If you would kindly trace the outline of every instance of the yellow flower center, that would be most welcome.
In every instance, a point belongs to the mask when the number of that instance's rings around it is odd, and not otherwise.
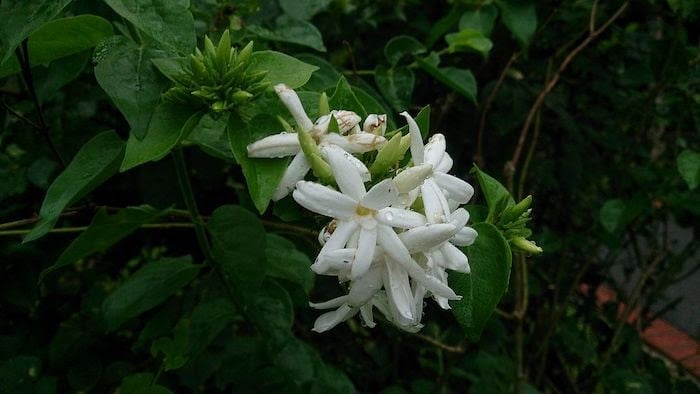
[[[361,216],[365,216],[372,215],[375,211],[371,209],[365,207],[361,205],[358,205],[356,209],[356,211],[357,215]]]

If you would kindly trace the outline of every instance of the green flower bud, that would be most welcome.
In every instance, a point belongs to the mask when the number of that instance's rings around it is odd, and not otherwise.
[[[401,151],[401,145],[402,137],[401,133],[396,133],[378,152],[374,161],[369,169],[373,180],[390,169],[390,167],[396,163],[400,159],[404,152]]]
[[[320,97],[319,100],[319,116],[322,116],[330,114],[330,108],[328,98],[325,92],[323,92]]]
[[[254,97],[254,95],[246,91],[242,90],[239,90],[234,93],[233,94],[232,96],[235,102],[240,103],[247,101]]]
[[[251,41],[239,52],[238,57],[238,61],[242,63],[246,63],[249,61],[253,51],[253,42]]]
[[[526,239],[522,237],[516,237],[511,240],[511,244],[518,249],[531,254],[539,254],[543,252],[543,249],[535,244],[535,242]]]
[[[222,71],[226,72],[225,68],[228,66],[232,51],[230,35],[228,30],[225,30],[222,35],[219,41],[217,49],[217,55],[216,55],[218,62],[222,67]]]

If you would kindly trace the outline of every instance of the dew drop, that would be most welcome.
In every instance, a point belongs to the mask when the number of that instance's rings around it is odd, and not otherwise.
[[[386,213],[385,215],[385,219],[390,222],[393,221],[393,214],[391,213]]]

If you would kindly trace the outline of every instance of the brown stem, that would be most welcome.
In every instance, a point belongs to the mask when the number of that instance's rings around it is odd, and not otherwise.
[[[504,173],[508,184],[512,185],[515,172],[530,128],[537,112],[548,95],[556,85],[563,73],[575,57],[611,25],[623,12],[627,7],[630,1],[625,1],[609,19],[599,28],[590,30],[585,39],[568,54],[561,63],[553,76],[546,84],[535,100],[527,115],[519,136],[518,141],[513,156],[504,166]],[[591,18],[592,22],[589,22],[589,30],[591,26],[595,27],[594,18],[597,7],[593,7],[591,14]]]
[[[438,347],[439,348],[452,353],[464,353],[466,350],[461,344],[456,346],[448,345],[432,337],[419,333],[415,333],[414,336],[423,340]]]

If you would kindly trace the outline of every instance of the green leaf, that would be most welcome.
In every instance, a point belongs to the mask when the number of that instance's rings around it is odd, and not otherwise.
[[[224,116],[215,119],[207,114],[200,121],[187,137],[186,141],[196,144],[207,153],[215,157],[231,162],[235,162],[228,140],[226,130],[228,118]]]
[[[247,145],[268,135],[280,132],[281,126],[276,118],[271,115],[262,114],[254,117],[248,124],[244,123],[237,114],[231,114],[228,124],[227,133],[231,149],[237,162],[241,165],[248,187],[248,191],[256,208],[261,214],[266,210],[272,196],[282,178],[288,162],[288,158],[248,158]]]
[[[448,34],[445,38],[445,40],[449,46],[450,53],[468,50],[473,50],[480,53],[484,56],[486,56],[493,46],[491,40],[483,36],[483,34],[478,30],[471,28],[466,28],[457,33]]]
[[[473,103],[476,104],[477,85],[474,77],[470,70],[462,69],[451,67],[439,68],[428,60],[419,58],[417,60],[418,64],[422,69],[442,83],[468,99]]]
[[[475,174],[485,201],[488,207],[488,217],[487,221],[491,222],[496,219],[503,209],[509,207],[514,206],[515,202],[513,198],[506,188],[498,181],[479,169],[475,164],[470,173]]]
[[[515,37],[518,42],[523,46],[527,46],[536,30],[538,21],[534,2],[530,0],[497,0],[496,3],[500,9],[502,17],[502,21]]]
[[[151,222],[163,214],[164,212],[147,206],[127,207],[114,214],[109,214],[103,209],[99,210],[86,230],[79,235],[64,251],[53,265],[45,270],[39,275],[40,283],[47,274],[77,261],[94,253],[105,250],[135,231],[143,224]]]
[[[303,86],[310,78],[312,74],[318,67],[305,63],[295,58],[279,52],[271,51],[261,51],[253,53],[252,58],[255,70],[260,71],[268,71],[264,80],[273,85],[283,83],[293,89]]]
[[[155,376],[151,373],[139,373],[130,375],[124,378],[121,385],[118,390],[119,394],[171,394],[172,391],[163,386],[154,383],[155,381]]]
[[[96,51],[95,58],[99,60],[94,70],[96,79],[100,85],[110,97],[129,123],[133,135],[140,140],[144,138],[153,115],[161,99],[161,94],[169,85],[168,80],[159,73],[149,59],[159,56],[163,56],[163,52],[145,45],[138,46],[124,36],[117,36],[101,45]]]
[[[40,220],[28,235],[24,238],[24,242],[32,241],[41,237],[50,231],[54,226],[61,212],[68,206],[81,198],[101,184],[117,172],[119,164],[124,154],[124,143],[114,131],[106,131],[97,135],[87,142],[78,152],[66,169],[56,178],[47,191],[39,213]]]
[[[257,36],[266,40],[291,43],[306,46],[321,52],[325,52],[326,48],[323,44],[322,35],[314,25],[306,21],[298,19],[294,19],[284,15],[277,19],[276,26],[273,31],[260,26],[253,25],[245,26],[249,31]]]
[[[374,77],[376,83],[391,106],[397,111],[407,110],[411,102],[411,98],[414,87],[415,80],[413,71],[406,67],[398,67],[388,68],[383,65],[378,65],[375,69]]]
[[[164,371],[179,369],[186,364],[189,359],[187,352],[190,337],[189,326],[189,320],[181,320],[174,328],[172,337],[163,337],[159,338],[153,342],[150,348],[150,353],[154,358],[161,354],[163,355],[162,365]]]
[[[490,36],[496,19],[498,15],[498,9],[492,5],[488,4],[474,10],[467,11],[463,13],[459,21],[459,31],[470,28],[481,32],[483,36],[488,37]]]
[[[0,64],[4,63],[10,57],[17,46],[35,30],[58,15],[72,0],[6,0],[1,3],[0,8],[0,18],[3,22],[0,26]]]
[[[140,140],[132,133],[127,141],[125,155],[119,171],[123,172],[150,161],[158,161],[168,154],[198,123],[203,116],[203,112],[192,113],[190,108],[168,102],[164,102],[157,106],[149,125],[147,133],[144,139]]]
[[[681,152],[677,158],[677,168],[682,177],[688,185],[689,189],[692,190],[696,189],[700,183],[700,153],[687,149]]]
[[[471,270],[471,274],[450,273],[449,280],[450,285],[462,299],[458,301],[451,301],[450,305],[456,318],[465,330],[468,338],[473,341],[478,340],[488,320],[507,289],[511,267],[511,261],[512,257],[509,245],[498,229],[489,223],[476,223],[472,227],[477,231],[478,235],[473,245],[466,248]]]
[[[356,112],[363,120],[368,115],[364,107],[360,102],[351,87],[343,75],[338,81],[334,92],[329,99],[329,104],[332,109],[339,108]]]
[[[196,43],[194,23],[194,19],[188,8],[190,4],[189,0],[104,0],[108,5],[118,14],[154,39],[180,54],[189,54],[194,50]]]
[[[47,65],[53,61],[84,51],[95,46],[107,37],[113,34],[112,26],[106,19],[93,15],[79,15],[81,16],[69,17],[50,21],[39,28],[30,36],[27,43],[29,52],[30,66]],[[20,67],[16,57],[11,57],[0,66],[0,78],[20,71]]]
[[[304,88],[315,91],[322,91],[335,86],[341,75],[334,67],[324,59],[311,54],[301,54],[294,57],[304,62],[318,67],[318,70],[314,71],[309,80],[306,84]]]
[[[405,55],[417,55],[425,52],[426,48],[424,45],[411,36],[402,35],[394,37],[388,41],[384,48],[384,54],[391,66],[395,66]]]
[[[294,319],[293,307],[291,299],[287,291],[274,280],[267,278],[255,297],[251,299],[249,313],[259,331],[265,336],[278,343],[288,338]]]
[[[235,317],[234,306],[229,299],[219,297],[215,298],[203,299],[194,309],[189,318],[189,338],[187,342],[187,354],[189,358],[194,358],[201,354],[222,331],[232,323]]]
[[[31,356],[16,356],[0,364],[0,393],[12,393],[33,392],[31,383],[36,379],[41,370],[41,359]]]
[[[294,18],[304,20],[308,20],[328,6],[331,2],[331,0],[279,0],[279,4],[286,14]]]
[[[619,199],[613,199],[605,202],[600,211],[600,219],[601,223],[606,230],[612,233],[614,233],[622,229],[627,223],[627,211],[625,202]]]
[[[296,249],[294,243],[282,237],[275,234],[267,234],[266,248],[267,270],[267,275],[277,278],[286,280],[300,285],[307,295],[312,288],[314,283],[314,275],[310,268],[312,262],[306,254]]]
[[[230,281],[238,299],[248,303],[252,302],[264,279],[266,268],[265,260],[266,240],[265,232],[262,224],[256,215],[239,206],[228,205],[217,208],[212,214],[207,226],[211,235],[213,259],[222,267],[228,281]]]
[[[109,295],[102,304],[103,317],[108,329],[113,330],[130,319],[160,304],[197,276],[200,266],[192,264],[192,256],[183,256],[176,258],[166,258],[156,261],[147,264],[125,280],[122,285]]]

